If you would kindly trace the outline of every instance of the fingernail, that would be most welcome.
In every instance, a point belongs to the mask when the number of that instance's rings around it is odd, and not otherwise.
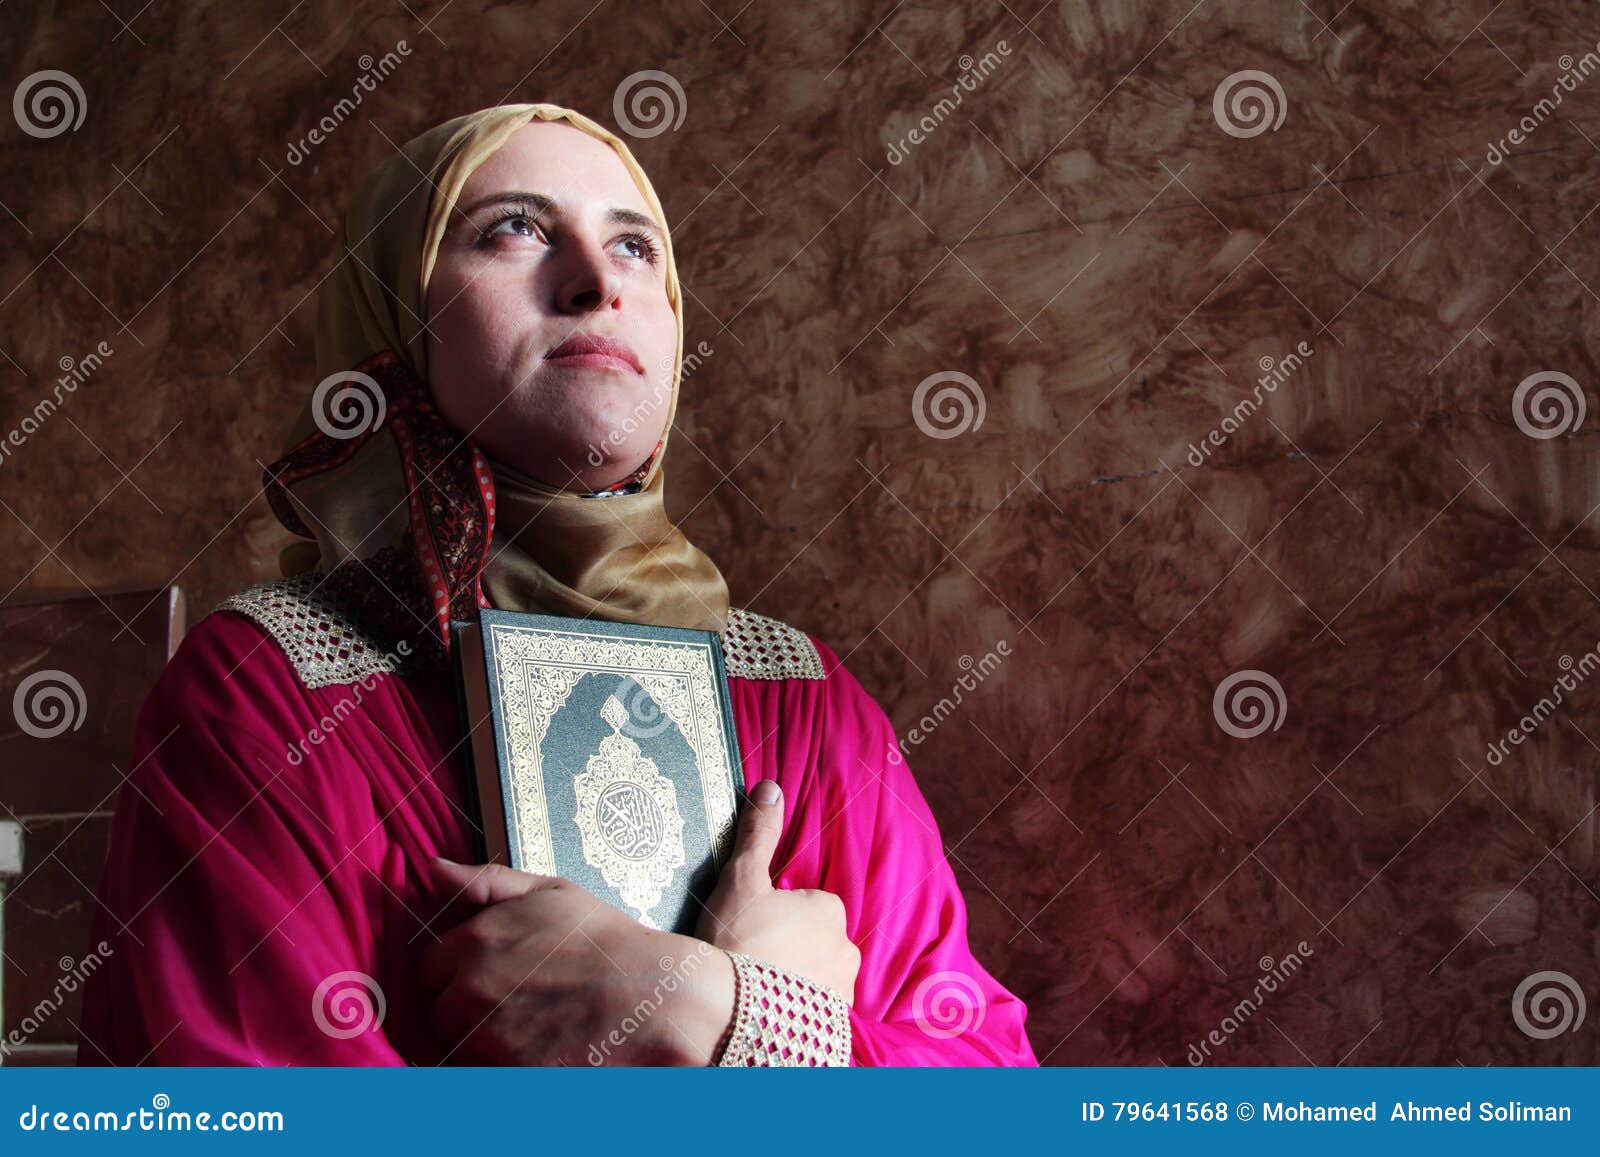
[[[433,861],[453,867],[463,866],[457,862],[442,856],[433,856]]]
[[[751,794],[752,801],[763,806],[767,806],[777,803],[781,797],[781,789],[775,780],[763,779],[756,785]]]

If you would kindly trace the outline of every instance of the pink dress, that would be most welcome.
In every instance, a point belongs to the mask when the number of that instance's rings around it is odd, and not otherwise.
[[[422,948],[445,930],[423,877],[434,855],[472,863],[473,845],[453,688],[445,675],[378,675],[362,683],[307,689],[272,636],[246,615],[223,609],[197,623],[140,709],[133,768],[119,796],[93,935],[113,949],[85,989],[79,1064],[388,1065],[439,1063],[442,1051],[432,1038],[413,971]],[[785,791],[785,828],[773,859],[775,886],[830,889],[845,901],[848,934],[863,955],[850,1019],[854,1065],[1035,1065],[1022,1002],[998,983],[969,951],[965,907],[933,817],[897,747],[888,717],[825,645],[816,641],[826,678],[729,679],[747,786],[775,777]],[[353,1035],[332,1001],[382,998],[382,1020]],[[291,743],[320,727],[324,739],[291,754]]]

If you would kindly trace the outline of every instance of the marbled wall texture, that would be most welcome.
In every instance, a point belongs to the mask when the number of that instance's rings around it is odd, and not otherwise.
[[[1034,1046],[1046,1063],[1571,1063],[1600,1061],[1600,680],[1595,453],[1600,425],[1600,12],[1577,0],[967,3],[307,3],[110,6],[0,12],[9,83],[55,68],[82,85],[82,126],[44,139],[5,124],[0,336],[7,431],[53,390],[60,360],[115,350],[0,467],[0,578],[15,598],[180,580],[197,615],[234,588],[270,576],[279,536],[255,488],[310,380],[311,293],[324,273],[347,188],[397,144],[446,117],[503,100],[560,100],[620,128],[615,94],[644,69],[670,75],[674,129],[638,120],[634,148],[660,188],[681,252],[690,339],[713,350],[684,388],[671,505],[726,572],[736,601],[824,636],[890,712],[943,829],[981,959],[1031,1004]],[[409,52],[325,141],[290,151],[402,39]]]

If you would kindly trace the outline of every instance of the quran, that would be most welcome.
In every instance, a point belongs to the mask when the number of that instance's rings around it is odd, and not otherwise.
[[[582,619],[484,608],[477,623],[452,622],[457,698],[467,736],[468,790],[479,817],[479,859],[574,881],[650,927],[690,934],[732,846],[736,818],[744,799],[742,763],[731,709],[721,637],[714,631]]]

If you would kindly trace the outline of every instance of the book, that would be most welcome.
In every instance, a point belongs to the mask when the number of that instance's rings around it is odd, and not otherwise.
[[[737,817],[745,803],[744,780],[720,636],[714,631],[593,620],[484,608],[477,623],[452,622],[457,698],[468,739],[469,787],[480,821],[479,859],[574,881],[653,928],[690,934],[731,850]]]

